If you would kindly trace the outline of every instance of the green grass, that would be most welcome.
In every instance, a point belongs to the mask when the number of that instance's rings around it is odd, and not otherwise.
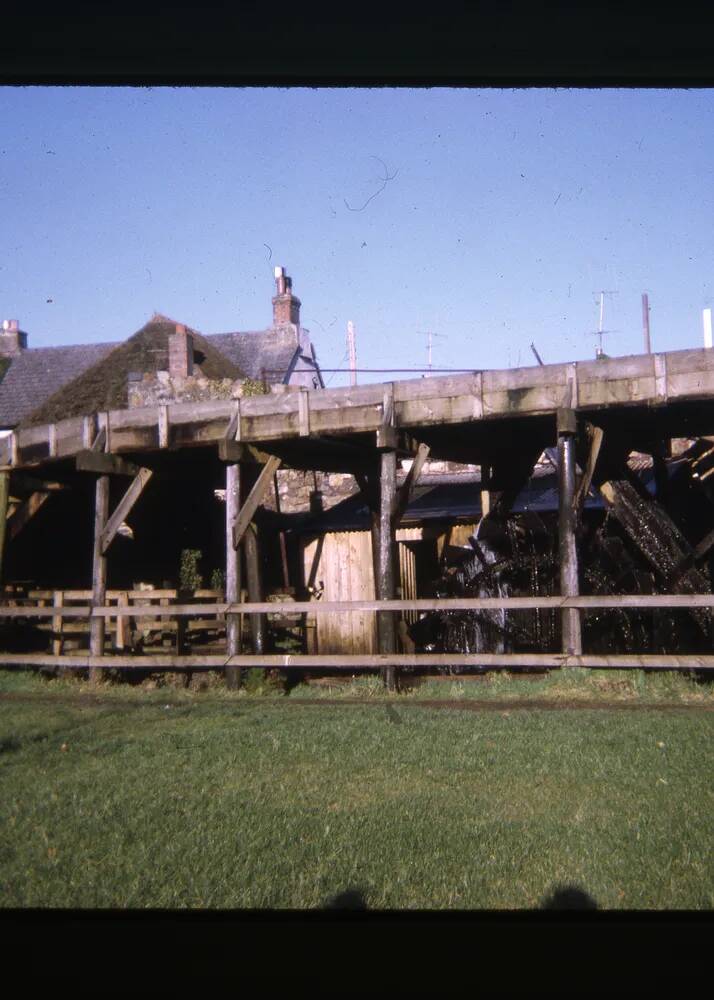
[[[318,685],[299,685],[290,692],[291,698],[356,698],[368,700],[391,698],[421,700],[533,701],[538,699],[560,702],[622,702],[657,705],[663,703],[697,704],[714,706],[714,681],[699,682],[686,675],[673,672],[613,671],[593,671],[575,668],[541,675],[520,676],[503,671],[468,677],[414,678],[405,677],[405,688],[397,694],[388,695],[377,675],[321,681]]]
[[[319,907],[349,887],[361,891],[369,908],[527,908],[539,906],[557,885],[578,885],[603,908],[711,908],[714,904],[714,877],[710,848],[714,798],[711,781],[714,713],[703,711],[711,696],[680,679],[636,682],[630,697],[646,706],[639,711],[576,710],[476,711],[418,706],[428,686],[386,700],[372,681],[339,686],[342,693],[356,690],[366,704],[306,705],[300,699],[324,693],[325,688],[297,688],[286,698],[227,692],[217,686],[201,693],[164,687],[146,690],[116,685],[101,687],[99,700],[85,683],[42,680],[29,674],[0,672],[0,713],[0,900],[5,907]],[[513,681],[461,683],[458,697],[513,697]],[[435,682],[430,697],[452,698],[450,682]],[[657,701],[687,701],[695,704],[675,711],[657,707]],[[559,683],[583,691],[591,680],[577,677]],[[519,697],[546,696],[529,680]]]

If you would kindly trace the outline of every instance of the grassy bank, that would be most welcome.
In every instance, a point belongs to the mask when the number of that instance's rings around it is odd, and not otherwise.
[[[194,693],[167,686],[147,690],[113,685],[97,691],[76,682],[44,682],[32,675],[0,674],[0,816],[0,894],[3,906],[134,907],[319,907],[350,888],[358,891],[369,908],[520,908],[541,906],[558,885],[576,885],[603,908],[712,908],[714,883],[709,844],[714,807],[711,695],[681,678],[632,678],[633,691],[609,690],[606,696],[640,702],[640,712],[580,708],[466,711],[449,703],[463,699],[562,699],[593,698],[591,679],[556,675],[536,681],[434,682],[386,699],[371,680],[330,687],[299,687],[283,698],[254,681],[252,693],[231,694],[218,687]],[[357,698],[365,704],[306,705],[304,698]],[[445,702],[441,709],[417,704],[426,698]]]

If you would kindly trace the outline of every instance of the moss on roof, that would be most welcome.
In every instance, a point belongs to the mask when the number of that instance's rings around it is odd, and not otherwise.
[[[70,417],[79,416],[98,411],[127,408],[127,384],[129,374],[168,370],[168,337],[176,330],[176,322],[156,313],[149,322],[126,341],[120,344],[100,361],[60,388],[20,423],[21,427],[55,422]],[[199,333],[187,327],[187,332],[192,333],[194,346],[194,366],[208,379],[245,379],[246,375]]]
[[[10,366],[11,358],[7,357],[0,357],[0,384],[4,377]]]

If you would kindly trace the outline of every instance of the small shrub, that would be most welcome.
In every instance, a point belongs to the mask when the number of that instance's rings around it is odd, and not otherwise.
[[[201,550],[183,549],[180,558],[180,568],[179,573],[180,589],[185,590],[195,590],[201,588],[203,584],[203,578],[198,569],[198,564],[202,556]]]
[[[262,382],[254,379],[246,378],[241,385],[241,396],[246,397],[266,394],[266,389]]]

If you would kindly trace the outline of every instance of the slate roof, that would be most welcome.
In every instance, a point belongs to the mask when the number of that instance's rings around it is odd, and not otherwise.
[[[87,367],[77,376],[64,384],[47,398],[36,397],[36,408],[23,418],[23,425],[51,423],[67,417],[78,416],[100,410],[122,409],[127,406],[128,375],[133,372],[152,372],[168,369],[168,338],[176,330],[176,321],[157,313],[150,321],[126,341],[114,345],[92,365]],[[192,336],[195,355],[194,366],[209,379],[229,378],[234,380],[244,378],[245,373],[196,331],[186,327]]]
[[[25,418],[44,400],[54,393],[58,388],[72,380],[103,359],[116,347],[116,342],[26,349],[12,359],[0,384],[0,427],[13,427]]]
[[[26,349],[10,359],[0,359],[6,365],[0,365],[0,427],[13,427],[21,423],[41,423],[43,414],[48,421],[72,415],[78,404],[84,413],[114,405],[120,408],[126,405],[125,384],[115,378],[113,387],[106,385],[100,391],[100,371],[91,371],[111,353],[130,342],[130,341]],[[294,361],[299,342],[297,328],[279,327],[260,331],[244,331],[203,335],[191,330],[198,348],[200,339],[210,356],[208,369],[201,368],[208,377],[248,377],[273,382],[280,382]],[[143,371],[167,368],[164,330],[154,353],[145,367],[146,357],[134,356],[130,370]],[[298,359],[291,381],[312,386],[313,363]],[[172,320],[157,314],[142,330],[152,323],[173,324]],[[69,391],[70,384],[86,375],[78,384],[79,394]],[[122,377],[127,374],[126,365],[121,364]],[[123,357],[119,354],[114,361],[121,362]]]
[[[207,335],[207,340],[211,343],[251,378],[258,380],[265,378],[268,383],[280,383],[292,363],[297,348],[301,346],[296,327],[276,327],[260,331],[231,332]],[[301,361],[295,368],[296,374],[302,371],[313,370],[312,365]],[[293,383],[305,380],[293,377]],[[305,384],[311,385],[311,381]]]

